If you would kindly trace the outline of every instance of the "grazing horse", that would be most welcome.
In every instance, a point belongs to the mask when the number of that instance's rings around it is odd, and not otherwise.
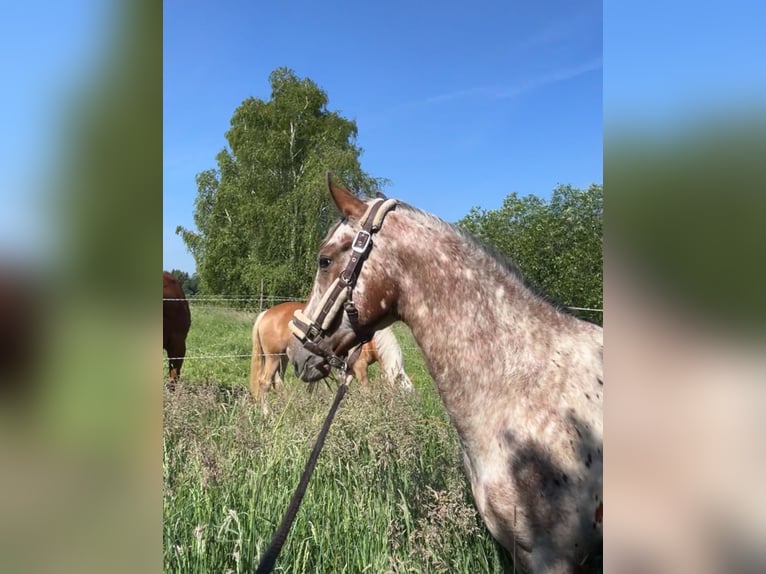
[[[180,375],[181,369],[186,352],[186,339],[191,323],[191,317],[189,305],[180,283],[169,273],[163,270],[163,349],[167,351],[169,362],[169,373],[171,386],[176,382]]]
[[[375,333],[372,339],[363,345],[361,353],[352,367],[355,377],[364,385],[370,384],[367,375],[368,367],[376,362],[380,364],[385,379],[391,384],[409,391],[413,389],[413,384],[404,370],[403,353],[393,332],[392,328],[388,327]]]
[[[603,398],[603,328],[568,315],[526,286],[518,270],[456,227],[401,202],[379,199],[364,201],[332,182],[328,173],[328,187],[342,218],[330,231],[319,248],[319,267],[305,311],[296,314],[290,326],[297,336],[291,344],[291,360],[303,381],[312,381],[324,375],[335,358],[341,357],[362,337],[399,319],[409,326],[422,351],[427,366],[458,435],[476,506],[491,535],[515,557],[516,569],[534,574],[592,571],[602,548]]]
[[[32,396],[39,375],[40,353],[45,350],[44,338],[39,330],[44,326],[46,293],[41,290],[38,278],[24,269],[4,265],[0,261],[0,402],[4,403],[11,398],[24,400]]]
[[[267,412],[266,397],[269,388],[282,384],[288,358],[286,353],[288,344],[293,337],[288,327],[295,311],[305,308],[304,302],[284,302],[263,311],[256,318],[252,332],[252,349],[250,390],[254,399],[261,402],[264,412]],[[412,383],[404,371],[402,352],[391,329],[385,329],[378,332],[372,340],[364,344],[359,357],[352,366],[354,376],[364,385],[370,384],[366,371],[370,365],[379,362],[387,379],[407,389],[412,389]]]

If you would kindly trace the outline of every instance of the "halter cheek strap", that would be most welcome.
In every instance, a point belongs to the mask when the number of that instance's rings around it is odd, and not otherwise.
[[[343,306],[352,322],[356,322],[359,313],[352,303],[353,290],[363,263],[372,248],[372,237],[381,227],[386,214],[397,206],[396,199],[378,199],[371,202],[360,221],[362,227],[355,237],[351,249],[351,256],[345,268],[333,282],[320,301],[312,317],[298,309],[288,326],[291,331],[301,342],[306,349],[327,359],[331,366],[341,369],[346,369],[348,363],[336,355],[324,339],[324,335],[338,315]],[[348,360],[351,364],[357,358],[362,344],[371,338],[371,334],[364,333],[358,347]]]

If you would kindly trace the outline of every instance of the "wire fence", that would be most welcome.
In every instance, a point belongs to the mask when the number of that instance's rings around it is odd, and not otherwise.
[[[196,359],[205,360],[213,359],[236,358],[246,358],[250,359],[252,357],[252,353],[248,354],[215,355],[185,356],[187,357],[169,357],[167,360],[181,359],[186,360],[198,360]],[[287,356],[287,353],[261,353],[260,356],[264,357],[273,356]],[[409,346],[399,346],[403,351],[408,350],[419,350],[419,347]],[[362,353],[367,353],[372,351],[363,350]]]
[[[185,298],[163,298],[163,301],[187,301],[191,303],[222,302],[256,302],[273,303],[293,301],[304,301],[306,298],[290,297],[267,296],[254,298],[252,297],[192,297]]]
[[[163,301],[186,301],[192,304],[200,303],[231,302],[248,302],[259,303],[259,307],[266,308],[273,306],[273,304],[284,302],[298,302],[305,301],[307,298],[291,297],[264,297],[260,298],[244,297],[191,297],[189,298],[163,298]],[[603,309],[572,306],[561,306],[566,309],[593,312],[603,312]],[[269,304],[264,306],[265,302]]]
[[[274,296],[252,297],[219,297],[190,297],[185,299],[181,298],[163,298],[163,301],[186,301],[191,304],[208,304],[221,307],[239,310],[240,306],[230,305],[219,305],[223,303],[239,303],[244,302],[257,303],[254,308],[248,309],[249,312],[258,313],[279,303],[288,302],[304,302],[306,297],[282,297]],[[180,357],[170,357],[166,360],[178,359],[189,360],[245,359],[252,359],[252,353],[243,354],[204,355]],[[576,311],[593,312],[603,313],[603,309],[569,306],[562,306],[563,308]],[[261,356],[285,356],[285,353],[262,353]],[[419,350],[418,346],[401,346],[401,350]]]

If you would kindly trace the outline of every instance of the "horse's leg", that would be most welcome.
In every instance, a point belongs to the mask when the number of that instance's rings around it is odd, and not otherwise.
[[[256,400],[260,402],[262,413],[265,417],[269,414],[268,399],[268,382],[264,385],[262,377],[257,384],[257,391]]]
[[[268,395],[270,387],[275,386],[275,374],[278,367],[279,363],[273,354],[267,354],[264,358],[264,366],[259,381],[259,390],[261,401],[262,410],[264,415],[268,415],[269,411],[268,406]]]
[[[268,405],[268,391],[264,392],[262,389],[260,396],[261,408],[263,416],[267,416],[271,413]]]
[[[168,387],[171,391],[175,389],[175,386],[180,376],[181,368],[186,350],[185,342],[184,338],[172,337],[168,340],[167,350],[169,361],[169,378]]]
[[[277,374],[278,374],[280,384],[284,384],[284,380],[287,370],[288,362],[288,358],[286,354],[281,354],[279,358],[280,364]]]
[[[251,375],[250,390],[251,395],[253,400],[256,404],[261,403],[262,409],[266,415],[267,410],[265,406],[265,399],[260,382],[260,376],[257,372]]]
[[[176,362],[176,379],[180,378],[181,370],[184,360],[186,352],[186,347],[185,340],[182,336],[178,344],[178,352]]]
[[[277,379],[280,362],[276,356],[272,354],[266,358],[266,366],[264,372],[264,378],[262,382],[262,387],[265,387],[265,391],[268,392],[268,389],[273,388],[276,390]]]
[[[369,386],[369,380],[367,375],[368,367],[368,363],[365,356],[365,352],[362,352],[359,358],[354,364],[352,369],[355,377],[361,385],[365,387]]]

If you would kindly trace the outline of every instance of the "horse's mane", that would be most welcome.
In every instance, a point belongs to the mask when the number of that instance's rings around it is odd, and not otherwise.
[[[423,219],[432,227],[437,227],[456,234],[460,240],[471,247],[484,253],[498,263],[500,267],[512,275],[531,293],[564,314],[575,316],[570,310],[551,298],[548,294],[529,282],[514,262],[496,248],[486,244],[456,224],[449,223],[435,216],[403,202],[397,203],[397,209],[402,208],[417,217]]]
[[[499,266],[517,279],[526,290],[560,312],[572,316],[576,316],[570,310],[551,298],[548,294],[529,282],[518,267],[505,255],[492,246],[486,244],[457,225],[443,220],[431,214],[414,207],[398,199],[396,209],[408,212],[428,225],[454,234],[464,243],[473,249],[481,251],[497,262]],[[320,248],[331,238],[338,226],[346,221],[345,217],[340,219],[333,224],[320,244]]]

